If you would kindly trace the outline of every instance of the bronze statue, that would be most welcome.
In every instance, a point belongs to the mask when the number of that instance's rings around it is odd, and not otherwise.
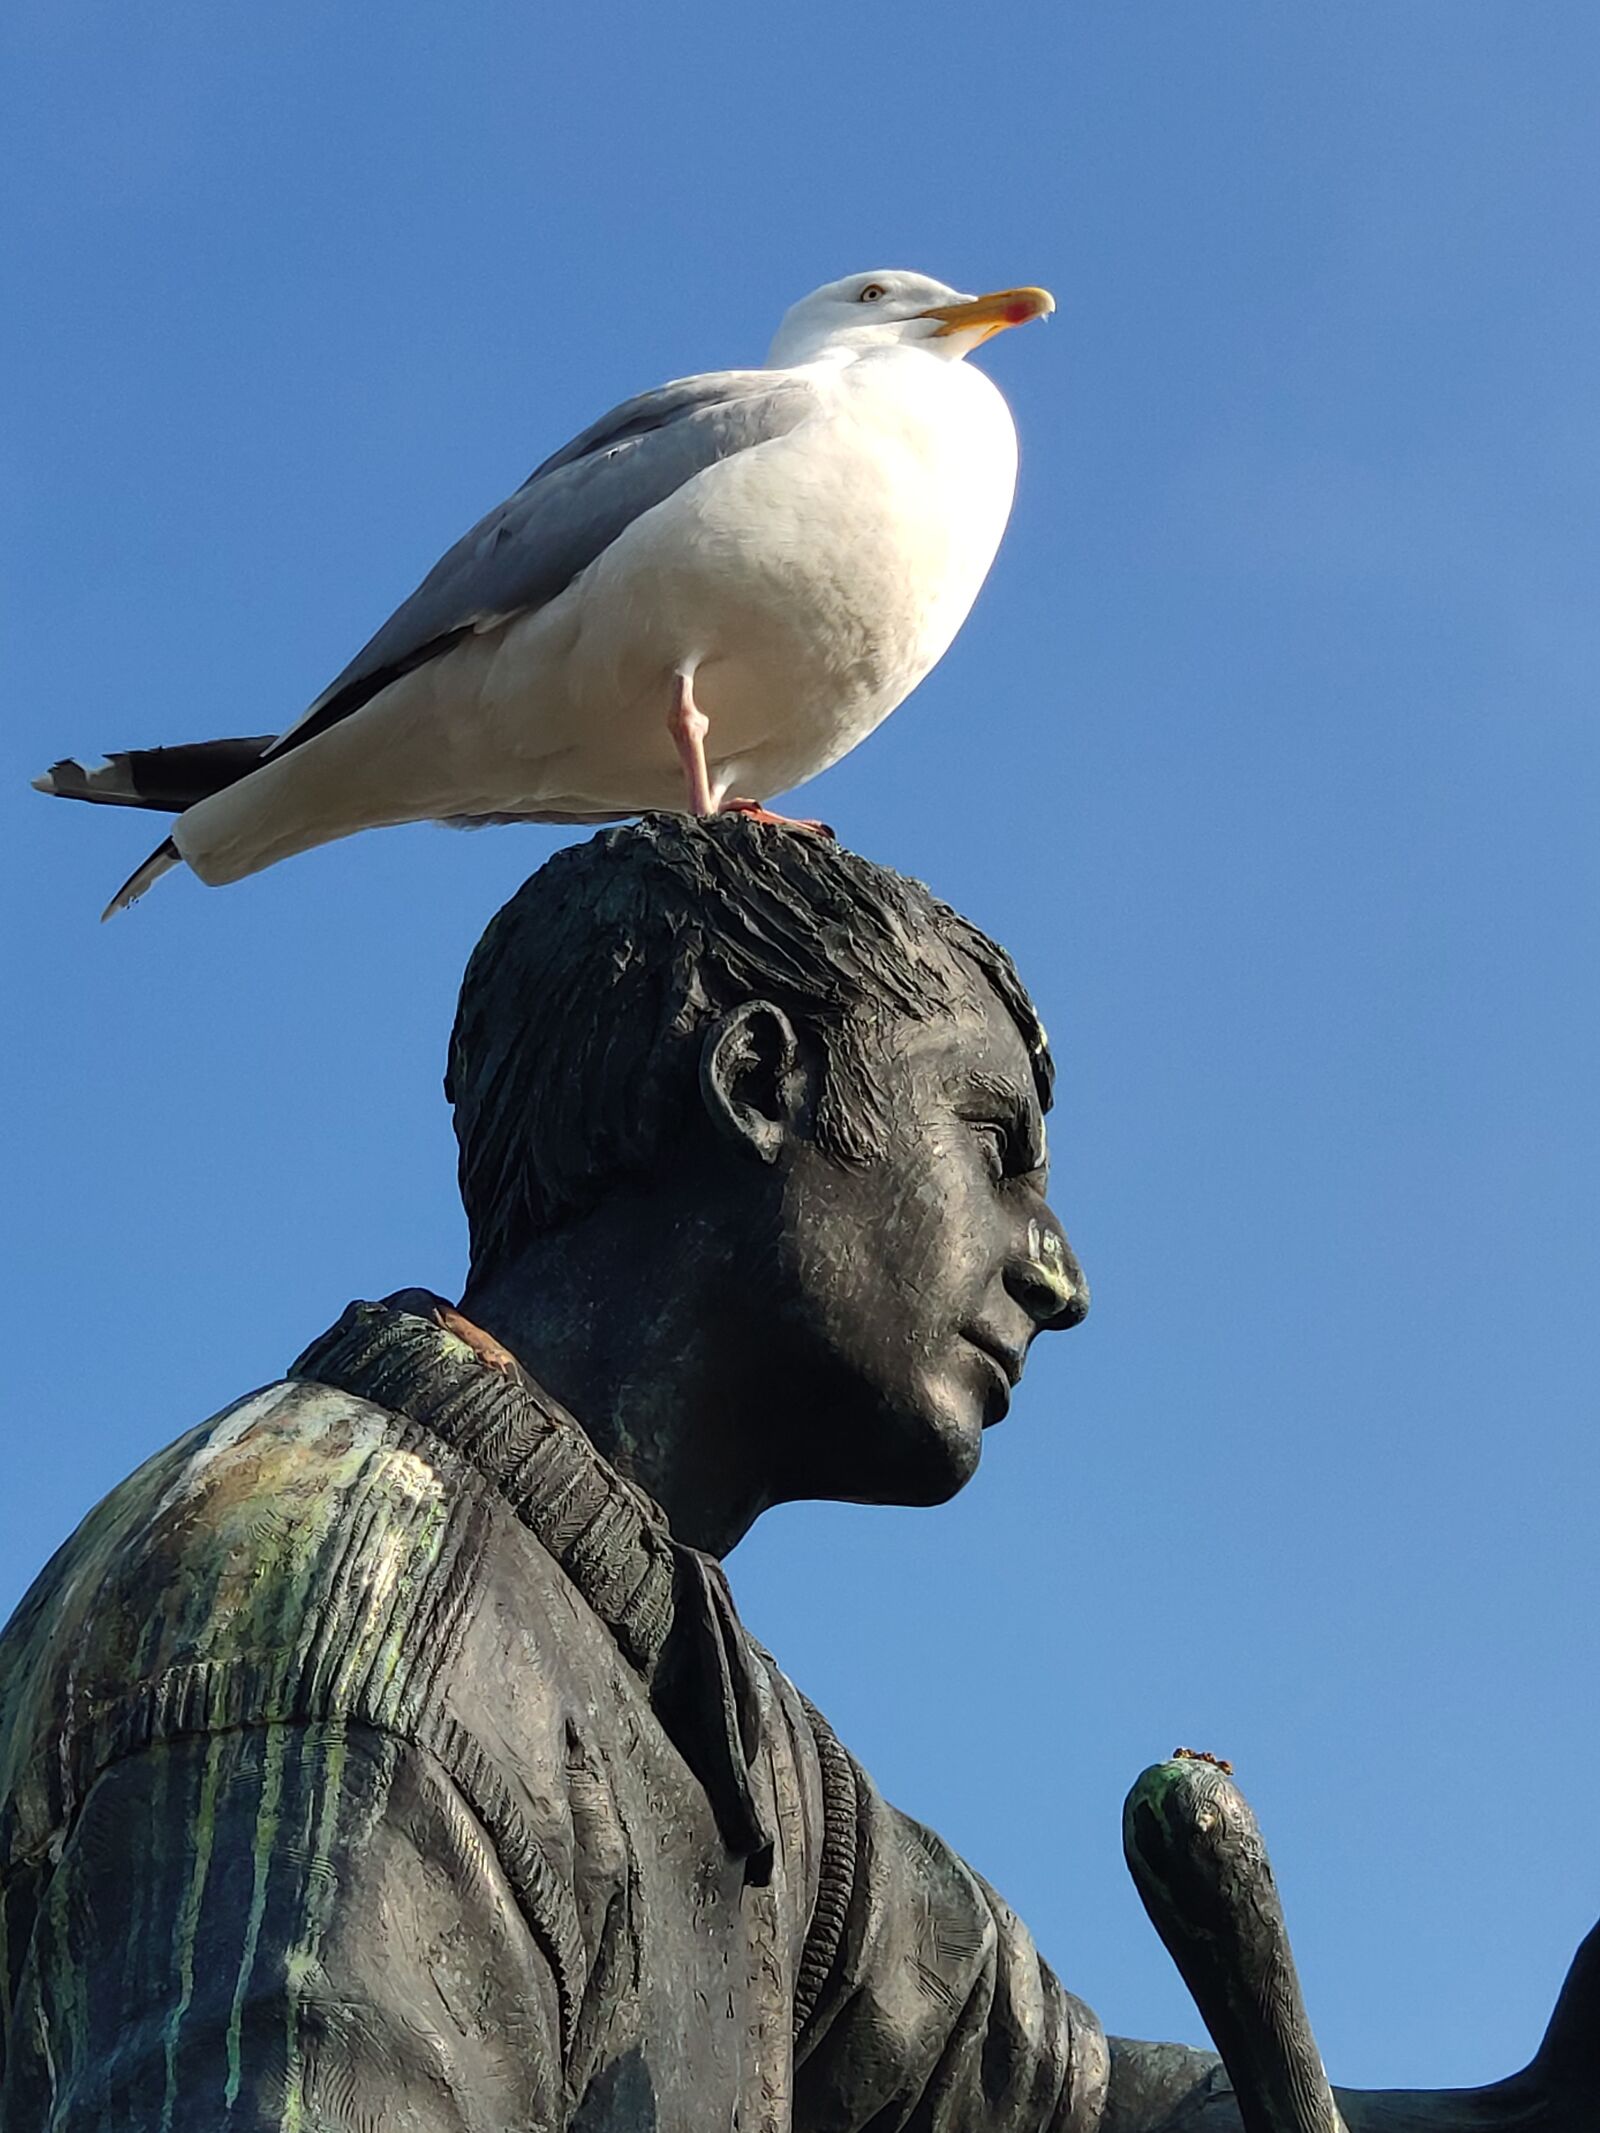
[[[898,1814],[738,1621],[718,1560],[768,1505],[805,1496],[930,1505],[966,1483],[1040,1332],[1078,1324],[1088,1290],[1044,1191],[1051,1056],[1007,956],[924,890],[825,841],[744,819],[651,818],[557,855],[494,920],[467,973],[449,1061],[473,1268],[458,1312],[421,1291],[352,1308],[288,1373],[155,1456],[93,1512],[41,1575],[0,1641],[0,2123],[7,2133],[295,2128],[512,2133],[921,2128],[957,2133],[1289,2133],[1270,2082],[1238,2096],[1211,2054],[1115,2039],[1058,1983],[1005,1903],[930,1832]],[[1491,2090],[1338,2096],[1349,2133],[1590,2132],[1600,2121],[1600,1938],[1590,1936],[1532,2067]],[[1171,1787],[1129,1814],[1149,1874],[1181,1881],[1160,1821]],[[1316,2062],[1295,2030],[1293,2068]]]

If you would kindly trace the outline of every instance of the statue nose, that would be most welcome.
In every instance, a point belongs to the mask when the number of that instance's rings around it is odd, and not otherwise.
[[[1089,1309],[1089,1290],[1081,1266],[1063,1234],[1057,1228],[1034,1219],[1029,1222],[1023,1248],[1012,1261],[1005,1276],[1007,1289],[1043,1330],[1069,1329],[1082,1321]]]

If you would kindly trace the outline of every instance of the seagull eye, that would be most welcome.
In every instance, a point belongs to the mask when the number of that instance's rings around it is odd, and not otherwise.
[[[862,303],[870,303],[882,300],[888,293],[885,285],[875,282],[866,285],[859,293],[857,300]]]

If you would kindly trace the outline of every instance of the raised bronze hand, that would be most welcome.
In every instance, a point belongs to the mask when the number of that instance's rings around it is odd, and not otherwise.
[[[1174,1758],[1145,1770],[1128,1795],[1123,1818],[1124,1852],[1144,1906],[1184,1978],[1224,2061],[1245,2133],[1347,2133],[1309,2026],[1270,1863],[1254,1814],[1223,1763],[1181,1749]]]
[[[1225,1764],[1181,1750],[1172,1760],[1143,1772],[1124,1808],[1124,1851],[1145,1908],[1182,1973],[1222,2058],[1233,2096],[1203,2082],[1161,2114],[1165,2133],[1353,2133],[1600,2133],[1600,1926],[1579,1948],[1539,2051],[1523,2072],[1484,2088],[1426,2091],[1332,2091],[1307,2018],[1272,1870],[1256,1819]]]

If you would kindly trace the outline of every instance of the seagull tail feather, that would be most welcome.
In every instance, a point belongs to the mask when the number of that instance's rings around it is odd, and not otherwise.
[[[100,762],[86,763],[74,758],[61,759],[32,784],[49,795],[100,804],[151,809],[178,813],[251,774],[275,737],[260,735],[114,753]]]
[[[181,862],[181,856],[173,840],[167,837],[129,877],[118,890],[101,914],[102,923],[137,901],[154,882]]]

